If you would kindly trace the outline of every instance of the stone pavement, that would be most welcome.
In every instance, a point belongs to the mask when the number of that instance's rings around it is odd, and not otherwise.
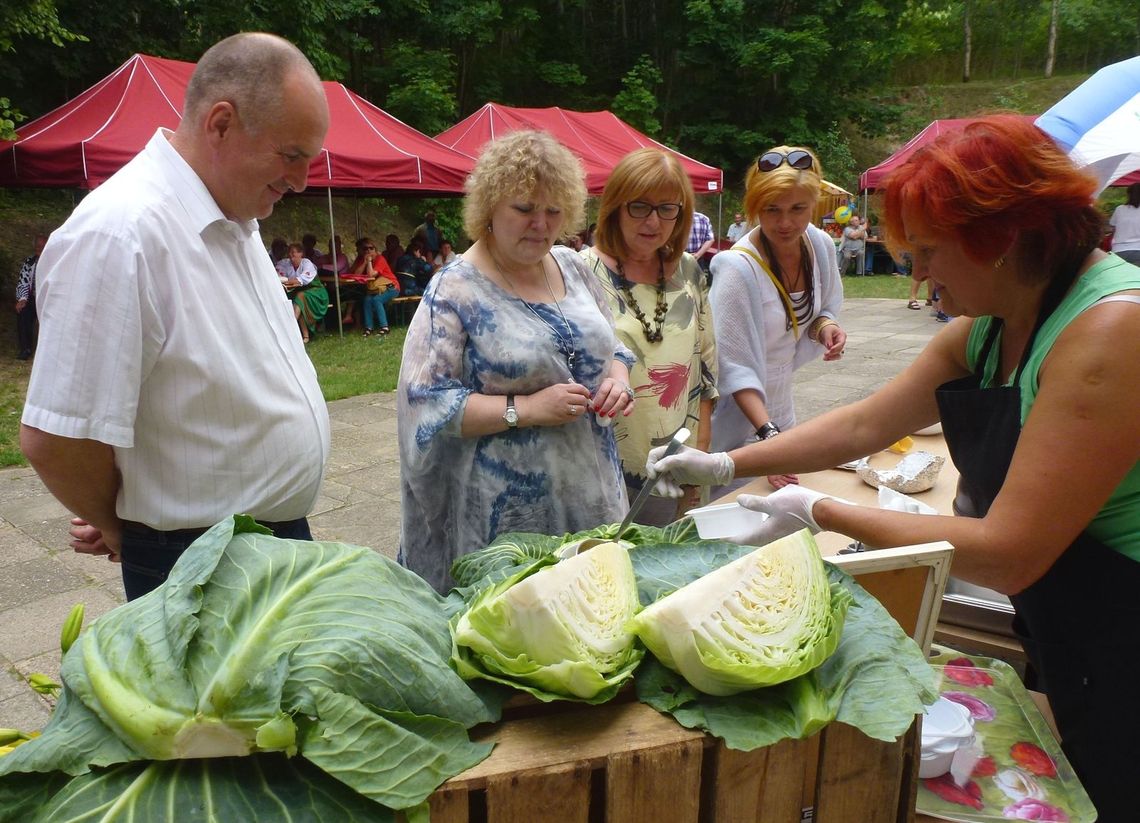
[[[0,728],[41,729],[50,712],[50,704],[28,688],[22,677],[40,671],[58,680],[60,626],[74,603],[83,602],[88,622],[124,601],[118,565],[72,552],[67,546],[68,512],[51,497],[30,468],[0,469],[0,557],[4,557],[4,572],[0,578]],[[310,518],[315,538],[365,545],[394,558],[399,534],[399,473],[394,393],[383,393],[331,402],[332,452],[320,498]],[[801,421],[867,395],[906,366],[940,327],[927,310],[909,311],[904,300],[862,299],[847,301],[840,319],[849,336],[845,357],[837,363],[814,362],[797,372],[795,395]]]

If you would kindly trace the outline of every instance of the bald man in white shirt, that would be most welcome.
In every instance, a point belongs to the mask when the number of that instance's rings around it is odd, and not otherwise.
[[[313,366],[306,355],[293,314],[259,234],[258,223],[287,191],[304,189],[310,160],[320,151],[330,118],[320,79],[300,50],[277,36],[249,32],[225,39],[208,50],[199,62],[187,90],[181,123],[174,133],[161,128],[138,156],[88,196],[49,241],[39,262],[37,303],[41,320],[40,342],[21,422],[21,448],[48,488],[76,517],[71,530],[74,550],[121,561],[126,595],[130,600],[158,587],[186,547],[208,527],[234,513],[248,513],[283,537],[312,539],[306,517],[318,495],[329,450],[329,419]],[[78,256],[94,262],[98,278],[70,263]],[[274,126],[287,102],[291,127],[283,132]]]

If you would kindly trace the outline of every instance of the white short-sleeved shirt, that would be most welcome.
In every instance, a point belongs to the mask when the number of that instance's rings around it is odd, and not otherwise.
[[[201,180],[171,145],[161,129],[136,158],[88,196],[50,239],[39,262],[37,304],[42,332],[21,422],[57,436],[100,441],[113,447],[122,482],[117,502],[118,516],[164,530],[208,526],[234,513],[246,513],[270,522],[305,517],[317,498],[329,449],[329,418],[314,369],[302,345],[291,306],[263,246],[256,221],[238,223],[226,219]]]
[[[1112,251],[1140,251],[1140,207],[1129,206],[1126,204],[1116,207],[1110,220],[1110,224],[1114,229]]]

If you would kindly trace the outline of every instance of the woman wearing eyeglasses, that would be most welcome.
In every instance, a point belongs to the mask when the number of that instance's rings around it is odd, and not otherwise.
[[[729,250],[713,257],[710,298],[716,330],[721,398],[713,417],[712,451],[721,452],[773,437],[795,424],[792,385],[794,370],[821,356],[827,362],[842,357],[847,336],[837,321],[843,297],[833,240],[811,223],[820,190],[821,174],[817,157],[807,149],[782,146],[763,153],[747,174],[744,207],[752,229]],[[798,481],[794,474],[778,474],[767,477],[775,489]]]
[[[374,330],[382,337],[390,332],[386,311],[386,304],[396,297],[400,292],[399,284],[396,276],[374,244],[367,236],[357,240],[357,257],[349,272],[366,278],[366,290],[362,300],[364,328],[363,337],[371,337]]]
[[[607,295],[619,338],[636,356],[629,380],[639,400],[630,416],[616,419],[616,434],[627,490],[632,499],[646,481],[645,464],[650,447],[668,442],[682,426],[691,430],[689,445],[708,450],[712,409],[716,396],[716,352],[707,298],[701,287],[702,274],[695,258],[684,251],[693,215],[693,193],[690,180],[675,156],[647,147],[625,156],[612,171],[601,198],[594,246],[581,253]],[[691,486],[679,502],[667,497],[651,497],[635,519],[647,525],[665,525],[697,503],[699,487]]]

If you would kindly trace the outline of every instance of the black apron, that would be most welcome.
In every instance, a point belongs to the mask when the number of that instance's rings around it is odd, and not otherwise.
[[[1138,820],[1137,785],[1140,769],[1140,712],[1134,699],[1140,683],[1140,565],[1083,531],[1042,577],[1011,599],[1017,614],[1013,625],[1039,678],[1038,687],[1047,694],[1062,741],[1062,746],[1099,813],[1100,823]],[[995,318],[973,375],[942,384],[936,393],[946,444],[960,477],[953,510],[960,516],[984,517],[1003,484],[1021,431],[1019,378],[1034,344],[1031,337],[1011,386],[982,388],[982,372],[1001,325]]]

